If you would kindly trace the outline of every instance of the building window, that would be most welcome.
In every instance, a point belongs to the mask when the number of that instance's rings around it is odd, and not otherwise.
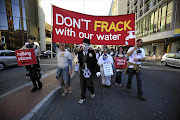
[[[149,30],[149,16],[148,14],[145,18],[145,35],[147,35]]]
[[[20,7],[17,5],[12,4],[12,15],[18,17],[20,17]]]
[[[145,16],[143,19],[143,24],[142,22],[143,26],[142,25],[143,33],[143,38],[146,34],[145,27],[146,23],[145,25],[146,20],[145,22]]]
[[[167,16],[166,20],[167,18],[166,23],[166,30],[170,30],[171,28],[172,16],[173,6],[173,2],[172,0],[169,4],[168,2],[167,11]]]
[[[0,12],[2,13],[6,13],[6,9],[5,0],[0,0]],[[2,18],[2,17],[1,16],[1,18]]]
[[[158,16],[158,9],[155,10],[154,25],[154,31],[152,32],[156,33],[157,28]]]
[[[161,7],[159,7],[158,18],[158,26],[157,31],[159,32],[161,29],[161,14],[162,16],[161,11],[162,13],[161,9],[162,11]]]
[[[150,34],[152,34],[154,29],[153,26],[154,28],[154,10],[151,14],[151,23],[150,27],[151,25],[150,30]]]
[[[166,14],[166,4],[165,2],[162,6],[162,12],[161,25],[161,31],[164,31],[165,30],[165,26]]]
[[[0,22],[0,26],[7,27],[8,27],[7,18],[7,14],[0,13],[0,18],[1,18]]]

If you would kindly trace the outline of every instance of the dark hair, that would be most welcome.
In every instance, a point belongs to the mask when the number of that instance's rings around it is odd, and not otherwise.
[[[118,49],[118,53],[119,55],[119,51],[120,47],[123,49],[122,54],[124,54],[124,50],[123,46],[119,46]]]
[[[28,35],[28,39],[35,40],[36,40],[36,37],[30,35],[29,37]]]
[[[136,42],[138,42],[142,40],[143,39],[137,39]]]

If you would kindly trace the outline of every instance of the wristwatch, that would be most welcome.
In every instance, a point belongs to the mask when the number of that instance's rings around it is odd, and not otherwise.
[[[141,59],[137,59],[140,61],[141,61]]]

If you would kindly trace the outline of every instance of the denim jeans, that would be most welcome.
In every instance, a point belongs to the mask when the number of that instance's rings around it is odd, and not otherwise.
[[[128,76],[127,89],[131,89],[131,85],[134,72],[136,74],[137,86],[137,94],[139,95],[143,95],[142,86],[141,71],[140,73],[136,73],[134,69],[133,68],[129,68],[128,71]]]

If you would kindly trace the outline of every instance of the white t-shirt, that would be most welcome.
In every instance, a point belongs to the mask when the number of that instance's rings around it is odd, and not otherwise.
[[[134,58],[140,59],[145,57],[145,53],[143,48],[140,48],[141,53],[137,53],[137,51],[140,49],[135,50],[129,57],[129,62],[136,64],[141,64],[141,61],[136,62],[135,63]],[[128,52],[132,51],[134,48],[135,47],[130,47],[128,50]],[[129,68],[133,68],[135,66],[131,65],[130,64]]]
[[[56,48],[57,59],[58,63],[58,67],[60,67],[64,68],[68,66],[68,59],[71,59],[71,55],[69,51],[65,49],[65,51],[62,51],[58,48]]]

